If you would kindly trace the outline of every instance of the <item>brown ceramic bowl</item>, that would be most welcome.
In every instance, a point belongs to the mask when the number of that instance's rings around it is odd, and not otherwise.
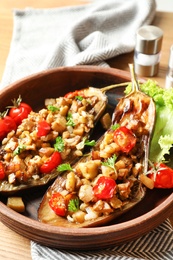
[[[20,234],[32,240],[44,245],[54,247],[61,249],[73,249],[77,250],[96,249],[117,245],[131,241],[140,237],[153,229],[163,222],[170,214],[173,207],[173,189],[161,190],[154,189],[148,192],[143,200],[131,210],[121,217],[108,225],[103,227],[72,229],[51,226],[37,221],[37,210],[42,197],[47,188],[46,186],[41,188],[28,193],[28,191],[22,195],[26,206],[26,211],[24,215],[18,213],[14,211],[6,206],[6,199],[1,196],[0,209],[0,218],[3,223],[10,228]],[[98,87],[102,87],[113,84],[130,81],[130,73],[114,69],[88,66],[79,66],[77,67],[59,68],[39,73],[21,80],[9,86],[0,92],[0,111],[3,111],[6,106],[10,104],[12,99],[17,98],[20,94],[25,102],[29,103],[35,111],[44,106],[44,98],[57,97],[71,91],[89,86]],[[123,95],[124,87],[120,87],[108,92],[109,102],[113,102]]]

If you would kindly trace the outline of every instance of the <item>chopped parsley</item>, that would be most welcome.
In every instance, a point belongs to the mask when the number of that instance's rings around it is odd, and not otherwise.
[[[112,128],[110,129],[115,130],[121,126],[119,124],[115,124],[110,127]]]
[[[83,97],[81,96],[76,96],[76,98],[75,96],[76,100],[82,101],[83,99]]]
[[[61,109],[57,107],[52,105],[48,105],[47,108],[49,111],[54,112],[59,111]]]
[[[110,167],[113,169],[115,170],[113,171],[116,171],[115,166],[115,162],[117,158],[118,157],[114,154],[113,156],[107,159],[107,161],[103,162],[102,161],[102,165]]]
[[[96,142],[95,140],[88,141],[90,140],[86,139],[86,137],[84,137],[81,142],[76,145],[76,148],[80,150],[83,149],[85,145],[88,146],[93,146],[91,147],[95,146]]]
[[[76,212],[79,208],[79,198],[74,198],[76,199],[71,199],[69,202],[68,207],[68,211]]]
[[[91,147],[95,146],[96,142],[95,140],[90,140],[92,141],[86,140],[85,139],[84,145],[89,146],[93,146]]]
[[[73,120],[72,114],[70,113],[68,113],[67,117],[67,121],[66,125],[69,126],[70,126],[74,127],[75,125],[74,121]]]
[[[61,138],[60,136],[56,138],[56,143],[54,145],[55,150],[59,152],[63,152],[64,148],[65,144],[64,146],[64,142],[62,138],[62,136]]]
[[[14,150],[13,154],[14,156],[17,155],[21,154],[26,148],[26,146],[24,145],[21,145],[17,146],[18,147]]]
[[[62,164],[60,164],[57,168],[57,170],[61,172],[64,171],[73,170],[70,164],[66,163]]]

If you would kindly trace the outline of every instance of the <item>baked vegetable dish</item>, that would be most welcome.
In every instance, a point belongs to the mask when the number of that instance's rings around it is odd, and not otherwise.
[[[98,141],[89,154],[86,155],[73,166],[65,164],[58,166],[64,173],[58,177],[45,194],[38,210],[38,216],[40,221],[54,225],[69,227],[86,227],[106,224],[116,217],[124,213],[138,203],[145,195],[145,187],[140,180],[140,176],[148,170],[148,155],[150,139],[153,131],[155,120],[155,105],[152,98],[139,91],[138,85],[135,78],[134,73],[132,73],[132,79],[133,85],[132,92],[128,95],[120,100],[114,111],[112,119],[112,125]]]
[[[84,148],[96,123],[103,113],[106,107],[107,101],[107,96],[98,89],[88,88],[73,93],[69,93],[65,96],[54,99],[49,99],[45,100],[45,107],[38,112],[30,110],[26,111],[27,104],[21,102],[17,108],[10,108],[9,114],[4,114],[0,120],[0,124],[1,128],[0,133],[1,140],[0,155],[0,192],[8,195],[10,193],[32,187],[44,185],[54,178],[58,175],[57,166],[63,162],[73,163],[78,158],[82,156]],[[24,110],[26,113],[22,114]]]

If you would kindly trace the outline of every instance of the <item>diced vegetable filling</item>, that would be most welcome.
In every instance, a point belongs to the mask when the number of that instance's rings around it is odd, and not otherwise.
[[[60,216],[66,217],[69,222],[82,223],[88,220],[98,219],[98,217],[111,214],[116,209],[120,209],[134,197],[139,185],[138,176],[143,170],[142,164],[140,163],[140,159],[143,154],[143,148],[141,145],[141,138],[129,129],[125,127],[118,126],[115,130],[111,129],[107,131],[99,146],[93,149],[89,158],[85,161],[78,162],[73,168],[69,168],[66,177],[58,177],[58,184],[54,186],[52,194],[48,194],[49,198],[49,205],[56,214]]]
[[[10,131],[2,141],[2,145],[0,149],[0,158],[1,162],[0,167],[0,180],[5,183],[17,185],[21,183],[27,183],[31,180],[38,180],[45,174],[51,173],[61,163],[83,155],[84,142],[90,131],[94,126],[95,115],[99,111],[96,111],[95,107],[99,100],[98,96],[90,96],[86,97],[83,95],[81,90],[80,95],[76,96],[75,95],[53,99],[47,99],[45,102],[46,108],[40,110],[38,113],[31,111],[27,118],[23,119],[21,123],[18,126],[16,131],[14,130]]]

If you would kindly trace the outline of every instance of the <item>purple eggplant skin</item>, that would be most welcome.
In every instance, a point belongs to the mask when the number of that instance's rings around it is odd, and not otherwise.
[[[40,156],[40,152],[39,150],[41,146],[37,149],[33,150],[26,149],[15,157],[19,159],[16,163],[13,153],[14,151],[7,149],[8,142],[10,142],[10,137],[7,143],[4,139],[0,148],[0,160],[8,170],[8,175],[10,175],[9,172],[10,167],[15,169],[15,162],[18,170],[22,172],[20,179],[12,173],[13,177],[11,183],[8,176],[4,179],[0,181],[0,194],[7,196],[19,193],[32,188],[45,186],[52,182],[60,173],[60,172],[55,169],[47,174],[38,173],[38,170],[34,171],[33,169],[33,176],[25,178],[21,176],[27,176],[29,165],[24,163],[31,160],[25,160],[27,156],[30,156],[30,159],[32,159],[33,154]],[[89,87],[88,88],[80,90],[80,93],[83,93],[84,97],[86,100],[87,113],[92,116],[92,122],[89,126],[86,121],[85,126],[87,123],[87,129],[81,137],[76,135],[79,140],[83,138],[89,139],[94,127],[97,123],[103,114],[107,106],[108,100],[106,94],[100,89]],[[63,163],[74,163],[78,159],[75,154],[75,149],[72,148],[71,151],[65,159],[63,159]],[[75,96],[70,99],[73,103],[69,109],[70,113],[73,113],[72,107],[73,108],[79,107],[75,104],[81,101],[77,101]],[[22,140],[17,134],[11,134],[14,141],[12,145],[16,142],[16,146],[18,146]],[[51,149],[54,149],[54,145],[55,141],[57,135],[62,136],[62,132],[60,133],[57,132],[56,136],[49,141],[43,141],[49,143],[50,142]],[[40,116],[40,113],[34,112],[33,117]],[[27,134],[33,135],[32,128],[30,132],[27,128]],[[49,104],[50,101],[56,104],[56,99],[50,99]],[[44,108],[44,112],[47,108],[48,115],[51,113],[47,107]],[[80,104],[79,110],[80,109],[86,106],[84,105]],[[34,139],[31,141],[33,142],[31,146],[35,146]],[[64,97],[60,97],[60,99],[63,99],[65,104],[66,102]],[[21,126],[18,126],[16,133],[19,131]],[[30,123],[28,118],[26,125]],[[52,133],[56,132],[52,128]],[[81,153],[83,152],[83,148],[81,148]],[[92,100],[92,104],[88,101]],[[62,104],[61,108],[63,108],[63,100]],[[57,114],[60,113],[57,109]],[[35,132],[37,128],[35,125]],[[22,169],[21,170],[20,165],[22,165]],[[65,113],[64,117],[65,119],[66,115]],[[69,142],[70,140],[73,138],[69,138]],[[5,159],[8,157],[8,161]],[[35,176],[39,176],[36,179]],[[7,155],[9,154],[10,158]],[[85,113],[85,111],[82,112]],[[32,122],[32,116],[31,119]],[[64,130],[67,131],[67,129]]]
[[[84,163],[91,162],[93,154],[93,151],[98,151],[101,144],[105,137],[109,135],[112,131],[112,126],[117,124],[121,126],[125,126],[134,132],[136,136],[138,141],[136,150],[136,154],[132,154],[131,157],[136,159],[138,163],[142,165],[141,169],[138,173],[132,187],[130,195],[126,200],[124,200],[121,207],[114,210],[109,214],[102,215],[90,220],[86,220],[81,223],[73,221],[70,221],[65,217],[58,216],[51,208],[49,205],[49,201],[52,195],[57,192],[63,192],[65,188],[64,187],[67,180],[68,171],[61,174],[54,182],[52,186],[50,186],[43,197],[42,201],[38,210],[38,218],[40,222],[46,223],[52,225],[70,228],[78,228],[85,227],[102,226],[107,224],[111,221],[130,210],[143,199],[146,193],[146,188],[140,181],[140,174],[148,170],[148,156],[150,141],[154,127],[155,123],[155,105],[152,99],[146,95],[139,91],[138,87],[136,85],[136,81],[132,76],[133,80],[132,83],[134,84],[132,91],[129,95],[124,97],[120,99],[114,111],[112,119],[112,125],[110,129],[101,137],[100,137],[92,151],[87,155],[83,157],[74,165],[74,170],[81,162]],[[127,178],[123,183],[134,178],[133,174]],[[122,154],[127,158],[129,157],[129,154]]]

